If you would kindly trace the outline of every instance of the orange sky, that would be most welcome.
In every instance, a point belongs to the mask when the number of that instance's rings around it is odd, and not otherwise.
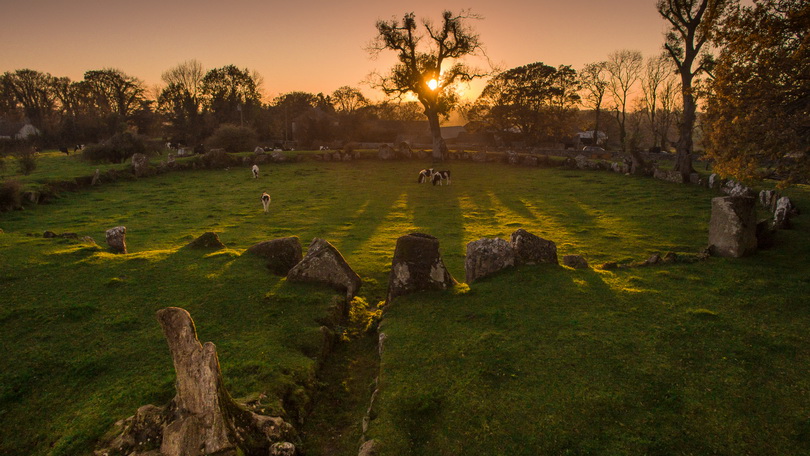
[[[586,63],[604,59],[612,51],[625,48],[640,50],[647,57],[660,51],[666,26],[655,10],[655,0],[573,0],[427,1],[394,2],[353,0],[341,1],[300,0],[296,1],[258,0],[147,0],[135,1],[113,0],[0,0],[5,5],[0,35],[0,72],[29,68],[80,81],[85,71],[113,67],[144,80],[148,84],[159,84],[161,73],[183,61],[197,59],[208,69],[230,64],[257,70],[265,79],[263,90],[268,97],[295,90],[330,93],[342,85],[356,86],[374,99],[381,95],[360,83],[370,71],[387,69],[393,61],[390,52],[373,61],[364,48],[375,35],[374,21],[413,11],[418,17],[439,20],[442,9],[470,8],[485,19],[473,22],[491,59],[503,69],[540,61],[550,65],[569,64],[578,70]],[[480,90],[480,85],[470,89],[474,93]]]

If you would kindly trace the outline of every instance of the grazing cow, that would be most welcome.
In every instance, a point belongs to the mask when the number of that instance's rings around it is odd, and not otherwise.
[[[261,195],[261,199],[265,214],[269,212],[269,205],[271,201],[271,196],[267,193],[265,192]]]
[[[434,172],[431,179],[434,186],[437,184],[442,185],[443,181],[446,181],[449,186],[451,182],[450,177],[450,170],[444,170],[442,171],[438,171]]]
[[[69,155],[69,150],[68,148],[64,146],[60,146],[59,149],[59,151],[67,155]]]
[[[253,177],[257,179],[259,176],[259,168],[255,163],[252,167],[252,171]]]
[[[422,169],[419,173],[418,179],[418,183],[425,183],[431,180],[433,176],[433,172],[434,172],[433,168],[429,168],[427,169]]]

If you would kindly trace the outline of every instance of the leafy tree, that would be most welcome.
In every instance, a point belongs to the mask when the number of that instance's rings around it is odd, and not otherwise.
[[[673,60],[680,76],[683,107],[679,128],[680,134],[676,148],[677,152],[676,169],[682,173],[686,180],[692,171],[693,133],[696,117],[696,104],[693,83],[701,73],[710,71],[713,60],[706,47],[729,6],[734,0],[657,0],[657,8],[661,16],[669,22],[670,28],[666,38],[665,49]]]
[[[118,69],[88,70],[84,76],[84,83],[94,103],[96,109],[105,114],[116,114],[123,119],[132,114],[141,107],[141,103],[144,99],[145,89],[143,82],[135,77],[127,75]]]
[[[295,91],[280,95],[273,100],[273,105],[272,109],[277,120],[284,122],[280,126],[280,130],[285,140],[288,139],[294,139],[292,125],[295,119],[301,116],[310,109],[318,105],[318,96],[311,93],[299,91]]]
[[[720,38],[723,46],[718,59],[707,109],[707,122],[708,156],[715,160],[715,170],[722,174],[744,180],[763,177],[770,172],[785,178],[779,185],[785,186],[795,182],[806,182],[810,175],[810,76],[810,6],[806,0],[754,0],[754,5],[749,7],[735,7],[725,23]],[[765,173],[761,172],[762,167],[768,168]]]
[[[246,127],[228,124],[224,124],[219,126],[212,136],[208,138],[206,142],[209,149],[223,149],[227,152],[236,152],[251,151],[256,147],[257,141],[257,134],[253,129]]]
[[[201,87],[204,100],[204,106],[219,124],[228,122],[236,124],[243,124],[245,115],[252,117],[261,104],[261,99],[255,73],[245,69],[240,69],[232,65],[228,65],[221,68],[209,70],[203,78]]]
[[[369,104],[367,99],[360,90],[349,86],[343,86],[332,92],[331,100],[335,111],[339,113],[348,114],[352,114],[358,109]]]
[[[639,169],[643,162],[637,151],[631,149],[628,151],[627,120],[628,111],[630,104],[630,97],[640,79],[644,59],[639,51],[631,50],[620,50],[609,54],[606,69],[609,76],[607,89],[612,98],[614,114],[618,125],[622,151],[631,153],[634,163],[633,169]]]
[[[403,96],[407,94],[415,95],[424,108],[424,113],[428,120],[433,140],[433,160],[443,160],[447,148],[441,135],[439,117],[448,114],[459,97],[453,89],[457,83],[470,81],[477,77],[482,76],[459,60],[482,50],[479,37],[468,25],[468,21],[479,17],[463,10],[458,16],[449,11],[443,11],[441,25],[437,26],[426,20],[422,22],[425,31],[420,34],[414,13],[406,13],[402,19],[381,20],[376,23],[377,35],[370,49],[373,56],[384,50],[391,50],[397,53],[398,62],[387,75],[374,75],[373,84],[388,95]]]
[[[33,124],[42,129],[49,127],[49,122],[55,109],[56,98],[54,88],[54,77],[49,74],[27,69],[4,73],[4,89],[8,90],[13,99],[22,109],[25,117]]]
[[[565,65],[556,68],[537,62],[505,71],[493,77],[483,90],[471,112],[472,119],[486,123],[502,133],[518,129],[525,137],[536,140],[560,139],[567,134],[566,121],[572,118],[580,98],[577,92],[580,88],[579,80],[574,69]]]
[[[595,121],[594,132],[600,131],[600,116],[601,110],[608,85],[607,62],[605,61],[586,64],[580,74],[582,86],[585,94],[585,105],[594,110],[595,116]],[[594,145],[598,145],[598,133],[594,133]]]
[[[196,60],[188,60],[168,70],[162,74],[162,79],[166,86],[161,91],[157,99],[159,111],[168,118],[172,125],[170,134],[171,138],[183,138],[188,142],[195,142],[202,135],[201,124],[202,90],[205,73],[201,63]]]

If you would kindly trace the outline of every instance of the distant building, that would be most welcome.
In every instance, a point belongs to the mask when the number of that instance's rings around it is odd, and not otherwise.
[[[595,146],[602,145],[606,144],[608,138],[607,134],[601,131],[596,132],[592,130],[575,133],[574,139],[575,148],[579,149],[585,146]],[[594,142],[594,136],[598,139]]]
[[[36,136],[40,134],[40,131],[30,123],[20,122],[10,122],[0,121],[0,139],[9,139],[22,140],[27,139],[32,136]]]

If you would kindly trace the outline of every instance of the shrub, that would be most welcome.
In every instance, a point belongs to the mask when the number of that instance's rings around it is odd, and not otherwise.
[[[123,132],[115,135],[100,144],[92,144],[86,147],[82,152],[82,159],[96,163],[101,162],[122,163],[134,154],[139,153],[147,155],[152,155],[153,149],[147,147],[147,141],[142,137],[136,134],[129,132]]]
[[[22,187],[19,181],[15,180],[8,180],[0,184],[0,211],[10,210],[21,207],[22,201],[22,193],[21,189]]]
[[[17,157],[18,165],[19,172],[24,175],[29,175],[35,170],[37,165],[36,158],[36,152],[32,149],[27,149],[18,153]]]
[[[228,152],[253,151],[258,140],[257,134],[253,129],[229,124],[225,124],[220,126],[206,141],[206,145],[208,149],[223,149]]]

